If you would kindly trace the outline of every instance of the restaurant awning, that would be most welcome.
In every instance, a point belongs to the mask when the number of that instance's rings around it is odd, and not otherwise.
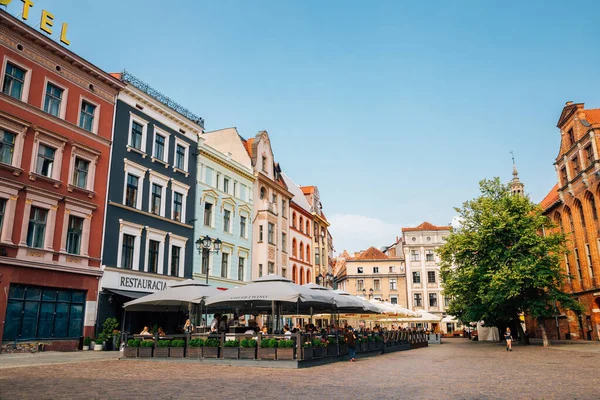
[[[129,291],[116,289],[104,288],[105,291],[121,296],[126,297],[132,299],[137,299],[148,295],[152,293],[144,292]]]

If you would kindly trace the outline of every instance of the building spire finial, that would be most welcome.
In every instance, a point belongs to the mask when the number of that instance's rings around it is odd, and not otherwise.
[[[518,174],[515,161],[514,153],[511,149],[510,153],[512,158],[513,166],[513,175],[515,178],[519,175]]]
[[[521,183],[519,179],[517,170],[514,155],[514,153],[511,149],[510,153],[512,158],[513,166],[513,179],[511,183],[510,184],[511,191],[513,194],[522,195],[524,194],[524,187],[523,183]]]

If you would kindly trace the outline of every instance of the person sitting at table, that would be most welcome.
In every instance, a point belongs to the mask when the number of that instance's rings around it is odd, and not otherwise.
[[[190,319],[187,319],[185,324],[183,328],[184,333],[192,333],[193,329],[193,327]]]
[[[163,337],[167,335],[166,334],[162,327],[159,327],[158,329],[158,333],[159,337]]]
[[[147,335],[151,336],[152,334],[149,330],[148,326],[144,326],[143,330],[140,333],[140,335]]]
[[[264,326],[261,329],[261,333],[264,334],[268,334],[268,329],[266,325],[262,325]]]
[[[221,315],[219,314],[214,314],[214,318],[211,323],[210,327],[210,331],[213,332],[217,332],[219,328],[219,326]]]
[[[233,313],[233,318],[227,323],[228,327],[235,326],[237,326],[239,323],[239,319],[238,314]]]
[[[287,324],[284,327],[284,335],[289,336],[293,335],[292,334],[292,333],[289,328]]]
[[[228,331],[227,316],[225,315],[223,316],[222,316],[220,321],[218,331],[221,332],[226,332]]]

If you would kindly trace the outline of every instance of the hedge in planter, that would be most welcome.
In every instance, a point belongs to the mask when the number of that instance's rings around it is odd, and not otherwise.
[[[160,340],[157,342],[157,346],[154,353],[154,357],[157,358],[165,358],[169,356],[169,348],[171,341],[169,340]]]
[[[302,344],[302,359],[306,360],[313,359],[314,357],[314,352],[313,347],[311,342],[307,342]]]
[[[224,343],[222,351],[223,353],[223,358],[228,359],[238,359],[239,357],[239,351],[240,341],[238,340],[226,340]]]
[[[327,342],[323,340],[316,338],[312,340],[313,350],[313,354],[314,358],[320,358],[325,356],[326,352]]]
[[[185,340],[172,340],[170,344],[170,350],[169,348],[171,358],[183,358],[184,356]]]
[[[140,347],[138,353],[139,357],[142,358],[148,358],[152,357],[153,353],[153,349],[154,343],[153,341],[141,341],[140,343]]]
[[[140,340],[138,339],[129,339],[127,343],[127,345],[124,350],[124,356],[129,358],[134,358],[138,357],[138,349],[140,346]]]
[[[327,356],[333,356],[337,355],[337,340],[334,338],[330,338],[328,339],[327,352]]]
[[[267,338],[261,340],[260,344],[260,348],[258,350],[258,358],[265,360],[275,360],[276,356],[277,340],[275,339],[265,339]]]
[[[241,347],[239,350],[240,358],[241,359],[256,359],[256,349],[257,341],[254,339],[242,339],[240,343]]]
[[[278,360],[293,360],[295,353],[295,341],[283,339],[278,341],[277,346],[277,352],[276,350]]]
[[[220,354],[220,340],[217,338],[208,338],[204,343],[203,354],[203,358],[219,358]]]
[[[200,358],[202,355],[202,348],[204,344],[204,340],[200,338],[194,338],[189,341],[189,345],[187,349],[187,357],[190,358]]]

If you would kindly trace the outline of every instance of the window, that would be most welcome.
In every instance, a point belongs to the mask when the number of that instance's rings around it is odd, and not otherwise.
[[[163,187],[159,185],[155,184],[152,184],[151,202],[150,207],[150,212],[157,215],[161,215],[161,211],[162,195]]]
[[[143,150],[142,147],[142,143],[144,126],[136,121],[132,121],[130,139],[130,146],[139,150]]]
[[[263,240],[263,225],[259,225],[259,242],[262,242]]]
[[[91,132],[93,131],[94,127],[94,121],[96,106],[84,100],[82,100],[80,113],[79,126],[80,127]]]
[[[362,274],[364,271],[363,267],[357,267],[357,272],[358,274]]]
[[[359,292],[363,290],[364,288],[364,280],[362,279],[358,279],[357,282],[357,291]]]
[[[390,290],[397,290],[397,279],[395,278],[391,278],[389,282],[390,286]]]
[[[182,220],[183,194],[176,192],[174,192],[173,196],[173,220],[181,222]]]
[[[137,200],[138,188],[139,178],[136,176],[128,173],[127,178],[127,185],[126,190],[125,205],[127,206],[137,208]]]
[[[567,277],[568,282],[570,283],[571,281],[571,274],[569,260],[568,256],[566,254],[564,255],[565,261],[565,266]],[[599,247],[600,249],[600,238],[598,243]]]
[[[295,211],[292,215],[292,227],[296,228],[296,214]]]
[[[380,291],[381,289],[380,280],[378,279],[374,279],[373,283],[373,287],[374,291]]]
[[[173,276],[179,276],[179,272],[181,257],[181,247],[176,246],[172,246],[171,249],[171,256],[170,275]]]
[[[283,252],[287,252],[287,240],[286,233],[284,232],[282,232],[281,244],[282,250]]]
[[[175,167],[181,170],[182,170],[186,171],[187,169],[185,161],[186,159],[186,147],[182,146],[181,144],[177,144],[176,146],[175,163]]]
[[[245,258],[241,257],[239,257],[238,264],[238,280],[243,281],[244,279],[244,272],[245,262]]]
[[[24,340],[62,338],[78,338],[83,335],[83,327],[84,311],[86,294],[82,291],[73,291],[43,287],[28,286],[17,284],[11,284],[8,293],[3,340]]]
[[[420,272],[418,271],[413,271],[412,274],[413,283],[417,284],[421,283],[421,279]]]
[[[154,153],[154,157],[157,159],[167,162],[167,160],[165,157],[165,145],[166,139],[163,135],[156,133],[155,132]]]
[[[64,91],[65,90],[53,84],[48,82],[46,89],[46,93],[44,103],[44,111],[57,117],[60,117],[61,112],[61,108],[62,96]]]
[[[237,195],[238,191],[237,189],[238,185],[237,181],[234,181],[233,186],[233,190],[232,195],[235,196]]]
[[[7,200],[5,199],[0,198],[0,232],[2,232],[3,222],[6,209]]]
[[[80,254],[82,237],[84,220],[80,217],[70,215],[68,225],[67,238],[66,249],[69,254]]]
[[[285,278],[287,277],[287,268],[282,268],[282,272],[281,276]]]
[[[378,274],[379,272],[379,267],[373,267],[373,272],[374,274]]]
[[[281,211],[283,216],[286,216],[286,200],[284,199],[282,199],[281,206]]]
[[[8,95],[21,101],[25,85],[25,79],[27,71],[7,61],[6,67],[3,86],[3,93]]]
[[[203,249],[202,252],[202,256],[201,273],[205,275],[206,275],[209,269],[209,267],[210,253],[208,249]]]
[[[274,193],[272,193],[272,202],[275,206],[277,203],[277,195]],[[301,227],[300,229],[302,229]]]
[[[426,261],[434,261],[434,254],[433,250],[426,250]]]
[[[8,132],[4,130],[0,130],[0,162],[5,164],[12,165],[15,143],[16,135],[12,133]]]
[[[39,144],[38,151],[36,166],[36,174],[52,178],[56,149],[50,147],[43,144]]]
[[[398,298],[395,296],[390,296],[390,303],[393,304],[398,304]]]
[[[89,161],[78,157],[76,157],[75,162],[73,174],[73,185],[87,190],[87,182],[90,163]]]
[[[275,270],[274,272],[274,263],[272,262],[268,262],[268,273],[270,274],[274,274]]]
[[[121,261],[121,268],[128,269],[133,269],[133,264],[135,248],[135,236],[127,234],[123,234],[122,246]]]
[[[582,275],[582,274],[580,262],[578,250],[576,247],[574,250],[575,255],[576,263],[578,274],[578,278],[581,282],[583,278]]]
[[[308,235],[310,235],[310,221],[307,220],[306,223],[306,229],[305,233]]]
[[[207,226],[212,226],[212,210],[213,206],[211,203],[205,202],[204,213],[204,225]]]
[[[429,293],[429,306],[432,307],[437,307],[437,294],[435,293]]]
[[[37,207],[31,207],[29,223],[28,227],[27,240],[27,244],[29,247],[40,248],[44,248],[45,230],[48,211]]]
[[[227,278],[228,274],[228,266],[229,254],[227,253],[222,253],[221,270],[221,277],[223,278]]]
[[[414,293],[413,297],[414,301],[413,303],[414,307],[422,307],[422,294],[420,293]]]
[[[427,271],[428,281],[428,283],[436,283],[436,275],[435,271]]]
[[[563,186],[567,184],[568,182],[568,177],[566,167],[562,167],[560,171],[562,180],[562,184]]]
[[[395,267],[393,266],[389,266],[389,273],[395,273]]]
[[[246,238],[246,217],[244,216],[240,216],[240,237]]]
[[[420,261],[420,257],[419,252],[418,250],[411,250],[411,261]]]
[[[262,277],[263,275],[263,265],[261,264],[259,264],[259,269],[258,273],[259,275],[257,276]]]
[[[220,173],[216,173],[216,182],[215,186],[218,190],[220,188],[221,176],[221,174]]]
[[[224,210],[223,219],[223,228],[224,232],[230,232],[231,230],[231,211],[229,210]]]
[[[267,160],[266,156],[262,156],[262,170],[263,172],[267,172]]]
[[[449,307],[451,299],[452,298],[446,297],[444,297],[444,305],[445,307]]]
[[[148,272],[153,273],[157,273],[158,269],[159,258],[160,248],[160,242],[155,240],[149,240],[148,259]]]
[[[315,264],[319,265],[320,264],[320,260],[319,247],[315,247]],[[358,273],[363,273],[362,267],[358,267]]]
[[[568,132],[569,141],[569,145],[571,145],[571,146],[575,144],[575,141],[573,129],[570,129]]]
[[[246,193],[247,188],[246,185],[241,184],[240,187],[240,191],[239,198],[245,201],[247,200]]]
[[[325,248],[322,248],[321,266],[322,265],[324,266],[326,262],[327,257],[326,255]]]
[[[592,145],[588,145],[585,149],[585,151],[587,159],[587,166],[591,166],[594,161],[594,154]]]
[[[589,196],[589,205],[592,211],[592,215],[594,220],[598,220],[598,215],[594,197],[591,193]],[[562,229],[562,225],[559,223],[558,223],[561,227]]]
[[[205,170],[205,183],[208,185],[214,186],[213,181],[213,172],[214,172],[212,168],[206,167]]]
[[[275,244],[274,237],[274,224],[270,223],[268,223],[268,242],[271,244]]]
[[[266,196],[266,189],[263,187],[261,187],[260,192],[260,199],[264,199]]]
[[[575,176],[579,174],[580,170],[580,167],[578,157],[574,157],[572,160],[572,164],[574,173]]]
[[[588,268],[589,275],[591,280],[593,281],[594,280],[594,276],[592,260],[590,251],[589,244],[586,244],[586,253]]]
[[[223,181],[223,190],[225,193],[229,193],[229,178],[225,177]]]

